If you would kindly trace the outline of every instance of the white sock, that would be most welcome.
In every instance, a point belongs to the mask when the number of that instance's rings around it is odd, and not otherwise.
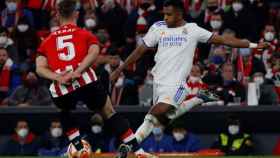
[[[168,118],[172,119],[172,120],[177,118],[181,116],[192,109],[195,106],[199,105],[203,103],[203,100],[199,98],[195,97],[193,98],[192,98],[183,102],[176,110],[176,113],[173,115],[168,116]]]
[[[145,117],[144,121],[141,125],[137,130],[135,134],[135,136],[137,140],[138,143],[140,143],[146,138],[149,136],[153,129],[155,124],[159,122],[158,121],[153,115],[149,114],[148,113]]]

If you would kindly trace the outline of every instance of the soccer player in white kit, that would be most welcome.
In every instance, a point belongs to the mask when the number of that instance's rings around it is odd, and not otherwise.
[[[204,95],[203,97],[196,97],[190,100],[183,102],[189,90],[184,86],[186,82],[186,78],[190,73],[193,63],[194,54],[196,47],[199,42],[225,45],[233,47],[244,48],[256,48],[260,49],[270,46],[266,43],[252,43],[247,40],[242,40],[231,37],[225,37],[218,35],[216,35],[200,27],[194,23],[188,23],[183,19],[184,9],[183,4],[181,0],[165,0],[163,11],[164,15],[164,21],[157,22],[151,26],[147,34],[143,38],[143,44],[137,47],[121,66],[114,71],[111,76],[112,81],[116,80],[124,68],[135,62],[150,48],[158,47],[155,57],[155,65],[152,72],[154,78],[153,89],[153,100],[154,104],[146,116],[143,123],[138,129],[135,135],[138,141],[141,142],[150,134],[155,124],[159,123],[163,125],[167,125],[172,120],[183,114],[192,107],[206,101],[211,101],[211,96]]]

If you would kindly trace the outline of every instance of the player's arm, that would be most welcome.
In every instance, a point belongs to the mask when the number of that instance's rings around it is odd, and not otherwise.
[[[100,49],[98,45],[96,44],[92,44],[89,49],[88,52],[88,54],[86,56],[80,64],[79,67],[73,72],[76,72],[80,74],[82,73],[90,67],[91,67],[94,62],[96,59],[99,53]]]
[[[36,61],[36,72],[39,76],[44,78],[47,79],[54,81],[57,81],[60,75],[50,70],[48,66],[48,62],[46,57],[42,55],[38,55],[40,56],[37,56]]]
[[[226,45],[231,47],[242,48],[253,48],[262,49],[266,48],[270,46],[269,44],[264,42],[260,43],[251,43],[250,41],[246,40],[242,40],[234,37],[228,36],[213,35],[209,40],[208,42],[214,44]]]
[[[129,65],[134,63],[143,56],[144,53],[149,49],[146,45],[142,44],[143,45],[138,46],[128,57],[125,61],[124,64],[120,65],[111,75],[111,77],[110,77],[112,81],[115,81],[124,69]]]

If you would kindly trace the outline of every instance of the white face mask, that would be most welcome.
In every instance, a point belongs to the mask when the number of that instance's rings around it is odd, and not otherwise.
[[[173,135],[174,139],[179,142],[180,141],[184,139],[185,137],[186,136],[182,133],[178,132],[174,132]]]
[[[222,22],[218,20],[214,20],[210,21],[210,24],[213,29],[220,29],[222,25]]]
[[[8,39],[6,36],[0,36],[0,46],[3,46],[7,43]]]
[[[239,2],[234,2],[232,5],[234,11],[237,12],[238,12],[243,9],[243,4]]]
[[[272,41],[274,38],[274,33],[270,32],[266,32],[264,35],[265,40],[268,41]]]
[[[21,24],[17,26],[18,30],[21,32],[26,32],[28,30],[29,26],[26,24]]]
[[[200,81],[200,77],[190,76],[189,79],[189,81],[193,83],[198,82]]]
[[[88,28],[92,28],[96,26],[96,21],[93,19],[87,19],[85,22],[86,27]]]
[[[229,124],[228,131],[231,135],[235,135],[239,133],[239,126],[237,125],[230,125]]]
[[[102,132],[102,127],[98,125],[93,125],[91,129],[94,134],[97,134]]]
[[[15,12],[17,8],[17,3],[15,2],[7,2],[6,4],[8,11],[13,12]]]
[[[62,128],[55,128],[51,129],[51,135],[56,138],[62,136],[62,130],[63,132]]]
[[[257,85],[260,85],[264,83],[264,78],[262,77],[256,77],[255,76],[254,81]]]
[[[27,135],[29,131],[27,128],[22,128],[23,129],[19,129],[17,132],[17,133],[21,138],[25,138]]]
[[[50,28],[50,31],[53,32],[57,31],[59,28],[58,26],[54,26]]]

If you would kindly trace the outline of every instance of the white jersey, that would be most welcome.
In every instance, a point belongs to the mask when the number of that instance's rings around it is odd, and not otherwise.
[[[211,37],[212,33],[198,26],[194,23],[188,23],[183,26],[175,28],[168,28],[164,21],[159,21],[152,25],[149,30],[147,34],[143,38],[144,44],[148,47],[154,47],[157,45],[158,49],[155,58],[155,65],[152,71],[154,78],[154,82],[157,84],[174,86],[177,85],[181,85],[185,83],[186,79],[190,72],[193,64],[194,53],[198,42],[206,43]]]

